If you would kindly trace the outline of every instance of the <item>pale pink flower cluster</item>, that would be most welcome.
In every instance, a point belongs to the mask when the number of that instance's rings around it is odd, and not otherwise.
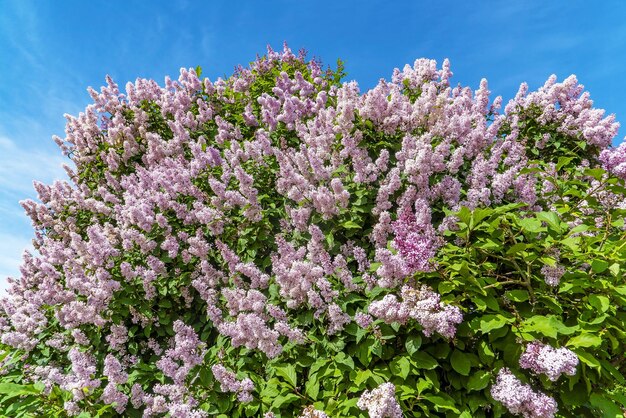
[[[529,369],[538,374],[546,374],[551,381],[555,381],[563,374],[571,376],[576,375],[576,368],[579,362],[577,355],[569,349],[562,347],[556,349],[550,346],[537,341],[533,341],[527,345],[525,351],[520,358],[519,363],[521,368]]]
[[[453,338],[456,332],[456,326],[462,322],[463,316],[460,308],[441,302],[439,295],[424,285],[418,289],[407,286],[402,287],[402,301],[400,302],[395,295],[387,295],[381,300],[372,302],[369,307],[369,313],[375,317],[382,319],[387,323],[397,322],[403,325],[410,318],[415,319],[422,327],[422,331],[427,336],[431,336],[435,331],[447,338]]]
[[[604,168],[608,171],[612,173],[619,178],[626,179],[626,144],[622,143],[616,148],[606,149],[601,152],[599,158],[602,163]]]
[[[253,400],[251,393],[255,388],[254,383],[249,378],[245,378],[242,380],[237,380],[235,373],[227,369],[221,364],[216,364],[210,367],[215,378],[220,384],[220,389],[224,392],[232,392],[237,394],[238,399],[242,402],[249,402]]]
[[[202,363],[204,354],[203,348],[206,344],[201,342],[198,336],[192,328],[178,320],[174,322],[174,330],[175,334],[174,339],[173,346],[165,351],[164,355],[156,364],[159,369],[168,377],[172,379],[177,385],[183,385],[187,376],[192,368]]]
[[[302,412],[298,417],[299,418],[328,418],[328,416],[325,412],[315,409],[315,407],[311,405],[306,407],[305,407]]]
[[[407,268],[412,272],[418,271],[423,272],[432,271],[432,267],[431,261],[434,257],[437,250],[441,245],[442,239],[437,234],[432,225],[430,215],[430,210],[425,202],[419,201],[414,205],[421,210],[415,215],[409,208],[402,211],[397,221],[392,224],[394,235],[393,244],[395,248],[405,260]]]
[[[68,357],[71,363],[71,372],[62,380],[61,387],[66,390],[72,393],[75,401],[82,400],[89,393],[100,386],[101,382],[96,376],[97,370],[96,365],[96,361],[93,355],[88,353],[83,352],[76,348],[72,348],[68,353]]]
[[[557,411],[557,403],[553,398],[541,392],[537,392],[532,389],[530,385],[523,383],[506,368],[502,368],[499,372],[496,382],[492,387],[490,392],[492,397],[497,401],[502,403],[510,413],[517,415],[521,415],[525,418],[553,418]]]
[[[108,378],[108,383],[105,388],[101,397],[101,398],[105,403],[114,405],[116,411],[121,414],[126,409],[126,405],[128,402],[128,396],[118,390],[117,385],[125,384],[128,378],[128,374],[124,372],[123,367],[117,358],[109,354],[106,357],[104,361],[103,375]]]
[[[565,273],[565,269],[564,266],[557,264],[553,266],[547,264],[542,267],[540,271],[543,276],[546,283],[550,286],[558,286],[559,283],[562,277]]]
[[[392,383],[387,382],[370,391],[367,390],[363,392],[356,405],[362,410],[367,410],[368,414],[370,418],[402,418],[403,416],[400,406],[395,396],[395,387]]]

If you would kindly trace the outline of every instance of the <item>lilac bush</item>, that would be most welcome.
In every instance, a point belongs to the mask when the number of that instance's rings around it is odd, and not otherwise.
[[[559,83],[554,76],[533,93],[525,83],[506,105],[501,97],[491,98],[486,79],[475,89],[452,84],[450,63],[419,59],[363,93],[355,81],[345,82],[341,62],[335,71],[286,48],[269,52],[227,79],[202,79],[200,69],[182,69],[177,80],[166,78],[164,85],[141,78],[121,89],[110,77],[99,91],[88,89],[94,102],[77,116],[67,116],[66,137],[54,139],[71,163],[66,168],[70,182],[34,183],[40,200],[21,202],[33,224],[35,253],[25,253],[19,278],[14,278],[0,308],[0,391],[6,416],[30,416],[43,409],[48,416],[210,417],[443,416],[483,417],[507,414],[542,417],[621,413],[623,406],[626,286],[623,282],[625,201],[623,147],[610,148],[619,125],[594,104],[573,75]]]

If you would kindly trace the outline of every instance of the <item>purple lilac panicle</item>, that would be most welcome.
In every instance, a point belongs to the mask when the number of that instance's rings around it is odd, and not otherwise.
[[[602,163],[604,168],[608,171],[612,173],[619,178],[626,179],[626,144],[622,143],[616,148],[610,149],[606,149],[601,152],[599,158]]]
[[[491,389],[491,396],[497,401],[501,402],[511,414],[521,415],[525,418],[553,418],[557,411],[557,404],[555,400],[544,393],[533,391],[530,385],[523,383],[518,379],[506,368],[502,368],[499,372],[496,383]]]
[[[392,383],[387,382],[370,391],[367,390],[363,392],[356,405],[362,410],[367,410],[368,414],[370,418],[402,418],[402,411],[395,397],[395,387]]]
[[[401,293],[403,299],[400,303],[395,295],[387,295],[381,300],[372,302],[369,307],[369,313],[375,317],[382,319],[387,323],[397,322],[403,325],[410,318],[414,319],[422,326],[423,332],[426,336],[431,336],[435,331],[447,338],[453,338],[456,332],[456,326],[462,322],[463,317],[460,308],[441,302],[440,295],[423,285],[419,290],[409,286],[403,286]]]
[[[301,414],[298,418],[328,418],[328,415],[322,411],[315,409],[315,407],[311,405],[304,408]]]
[[[529,369],[538,374],[546,374],[551,381],[556,381],[562,373],[571,376],[576,375],[576,370],[579,360],[575,353],[564,347],[556,349],[538,341],[534,341],[527,345],[526,350],[520,358],[519,363],[521,368]]]
[[[241,380],[237,380],[235,373],[227,369],[222,364],[216,364],[210,367],[215,378],[220,384],[220,389],[224,392],[232,392],[236,393],[240,402],[249,402],[253,400],[251,393],[255,388],[253,382],[248,378]]]
[[[565,273],[565,269],[562,265],[558,265],[551,266],[546,264],[540,270],[543,276],[546,283],[547,284],[554,287],[558,285],[562,277]]]
[[[392,226],[395,236],[393,242],[394,246],[406,261],[408,268],[412,271],[419,271],[423,272],[432,271],[431,259],[435,256],[437,250],[441,244],[441,240],[437,235],[430,221],[430,211],[426,203],[416,204],[416,206],[422,209],[422,213],[414,214],[409,210],[403,210],[398,220],[393,223]]]

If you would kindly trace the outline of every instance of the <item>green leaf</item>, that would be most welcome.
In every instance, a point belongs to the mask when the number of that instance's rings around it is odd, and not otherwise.
[[[427,353],[423,351],[419,351],[412,355],[411,359],[417,368],[430,370],[435,368],[439,366],[438,362],[431,356]]]
[[[432,403],[438,411],[441,409],[450,410],[458,415],[460,412],[456,407],[453,399],[447,395],[443,394],[438,395],[423,395],[422,397]]]
[[[613,401],[607,398],[602,395],[596,393],[592,393],[589,399],[591,404],[602,411],[602,416],[606,418],[611,417],[611,418],[624,417],[623,412],[620,407],[616,405]]]
[[[599,168],[594,168],[592,169],[586,169],[584,170],[584,174],[592,177],[599,181],[601,180],[603,175],[606,173],[603,169]]]
[[[360,370],[358,371],[354,380],[354,384],[358,386],[360,386],[363,382],[367,381],[371,376],[372,378],[372,373],[370,369],[366,369],[364,370]]]
[[[23,385],[12,383],[0,383],[0,394],[4,394],[8,395],[17,396],[41,393],[32,385]]]
[[[519,225],[525,230],[532,233],[539,232],[543,230],[545,230],[545,228],[543,228],[540,220],[535,218],[524,218],[518,220]]]
[[[514,302],[523,302],[528,300],[529,299],[529,295],[527,291],[525,290],[512,290],[505,293],[506,298]]]
[[[309,378],[305,384],[305,390],[306,394],[312,398],[314,400],[316,400],[319,393],[320,388],[320,384],[318,379],[316,375],[314,375]]]
[[[460,374],[468,377],[471,367],[471,361],[468,355],[458,350],[454,350],[451,357],[451,362],[452,368]]]
[[[467,385],[467,389],[476,391],[484,389],[489,383],[491,376],[490,372],[484,371],[479,371],[472,374],[469,379]]]
[[[341,226],[347,229],[361,229],[361,225],[358,224],[350,220],[349,220],[342,223]]]
[[[589,296],[589,302],[591,306],[592,306],[601,312],[605,312],[609,309],[610,305],[610,301],[608,297],[601,295],[599,295],[593,294]]]
[[[583,347],[599,347],[602,343],[602,338],[596,334],[587,333],[583,333],[576,336],[569,339],[569,340],[565,345],[576,348]]]
[[[481,317],[480,322],[480,330],[485,334],[486,334],[493,330],[501,328],[508,323],[513,321],[501,315],[494,315],[488,314],[490,315],[485,315]]]
[[[529,246],[525,243],[517,243],[512,246],[507,250],[506,255],[512,255],[524,250]]]
[[[574,158],[575,157],[559,157],[556,167],[556,170],[557,172],[561,170],[561,168],[562,168],[570,163]]]
[[[163,299],[159,301],[159,306],[165,308],[171,308],[172,306],[172,304],[170,300],[168,299]]]
[[[490,209],[484,209],[478,208],[473,211],[470,222],[472,223],[470,224],[472,229],[478,225],[479,225],[482,220],[493,213],[494,212]]]
[[[608,267],[609,263],[605,261],[597,259],[596,259],[591,262],[591,268],[593,272],[597,273],[601,273],[605,271]]]
[[[398,356],[390,363],[390,367],[393,373],[398,376],[403,377],[401,378],[406,379],[410,373],[411,367],[410,361],[404,356]]]
[[[281,383],[277,378],[272,378],[266,383],[262,390],[260,394],[261,398],[270,400],[273,399],[280,394],[279,386],[280,388]]]
[[[546,222],[551,228],[561,234],[560,220],[558,216],[555,212],[540,212],[536,214],[537,219],[541,221]]]
[[[296,371],[294,366],[290,364],[279,367],[275,366],[276,375],[284,378],[287,383],[289,383],[294,389],[297,385],[297,376]]]
[[[595,356],[586,352],[579,350],[575,352],[579,358],[582,362],[586,364],[590,367],[600,370],[601,369],[601,365],[599,361],[597,360]]]
[[[478,348],[478,354],[481,361],[486,364],[491,365],[494,359],[495,359],[495,355],[486,341],[482,340],[481,340],[479,345]]]
[[[292,393],[288,393],[288,394],[276,397],[272,403],[272,407],[278,409],[280,408],[284,405],[298,401],[300,399],[296,394]]]
[[[420,347],[422,342],[421,336],[417,335],[412,335],[407,338],[405,345],[407,351],[409,355],[412,355],[419,350]]]
[[[345,366],[350,370],[354,370],[355,364],[354,366],[354,361],[352,357],[348,356],[343,352],[339,352],[334,358],[337,363]]]
[[[535,332],[551,338],[555,338],[556,340],[558,334],[569,335],[576,331],[579,327],[575,326],[569,327],[564,325],[559,319],[552,315],[548,316],[537,315],[527,319],[522,325],[521,328],[523,332]]]
[[[619,370],[614,367],[609,361],[605,360],[601,360],[601,364],[603,368],[609,372],[617,381],[618,383],[622,385],[626,384],[626,378],[621,374]]]

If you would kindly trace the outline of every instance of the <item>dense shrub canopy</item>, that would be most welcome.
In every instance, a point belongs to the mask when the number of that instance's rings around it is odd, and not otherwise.
[[[45,416],[302,417],[525,416],[620,416],[625,405],[626,285],[624,281],[626,148],[609,148],[619,125],[599,111],[573,75],[560,83],[552,76],[542,88],[530,93],[525,83],[503,109],[500,96],[492,100],[485,79],[477,90],[450,84],[450,66],[421,58],[362,94],[356,82],[342,83],[343,69],[327,70],[286,48],[281,52],[270,51],[226,80],[201,79],[199,69],[182,70],[178,81],[166,78],[164,87],[140,78],[122,93],[110,78],[100,92],[89,90],[95,102],[77,117],[67,116],[66,138],[55,140],[75,165],[67,170],[72,183],[35,184],[41,202],[21,202],[34,225],[36,254],[25,254],[19,280],[13,280],[0,317],[2,356],[1,406],[6,416]]]

